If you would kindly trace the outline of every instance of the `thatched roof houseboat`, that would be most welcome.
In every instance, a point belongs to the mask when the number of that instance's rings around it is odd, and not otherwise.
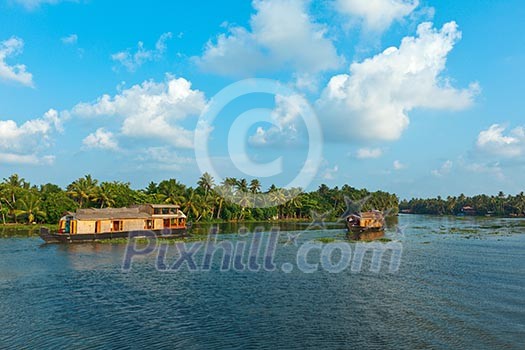
[[[165,237],[179,237],[186,232],[186,216],[180,209],[179,205],[153,204],[145,204],[125,208],[79,209],[75,212],[69,212],[59,220],[58,233],[52,233],[42,228],[40,236],[47,242],[59,242],[92,241],[96,240],[128,237],[130,232],[150,231]]]
[[[373,211],[357,213],[348,216],[346,220],[348,232],[352,239],[363,240],[369,240],[378,238],[384,236],[384,231],[385,221],[383,213],[374,209]]]

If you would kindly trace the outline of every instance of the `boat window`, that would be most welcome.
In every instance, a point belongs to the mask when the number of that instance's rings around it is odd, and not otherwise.
[[[145,220],[145,229],[146,229],[150,230],[154,228],[154,221],[152,220]]]
[[[123,229],[123,221],[120,221],[116,220],[112,222],[112,231],[122,231]]]
[[[161,208],[154,208],[154,213],[155,215],[159,215],[163,212],[161,212]]]

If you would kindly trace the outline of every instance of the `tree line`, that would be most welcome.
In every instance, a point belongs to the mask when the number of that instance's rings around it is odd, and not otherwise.
[[[0,183],[0,213],[2,223],[45,223],[54,224],[67,212],[82,208],[124,207],[143,203],[160,204],[179,204],[191,222],[230,221],[309,220],[317,213],[327,220],[335,220],[347,210],[348,201],[363,201],[361,210],[387,210],[392,214],[397,214],[399,201],[396,195],[380,191],[371,193],[365,189],[357,189],[347,185],[331,188],[322,183],[316,191],[305,192],[298,188],[286,189],[272,185],[264,192],[258,179],[251,180],[232,178],[227,178],[218,185],[210,174],[204,173],[198,180],[195,187],[187,186],[174,179],[164,180],[158,183],[152,182],[144,189],[132,189],[130,183],[115,181],[102,183],[88,174],[74,181],[65,188],[50,183],[38,186],[32,184],[15,173]],[[281,204],[264,208],[251,208],[261,192],[267,194],[266,198],[273,202]],[[224,198],[235,198],[233,202]]]
[[[402,200],[399,206],[400,210],[404,212],[418,214],[445,215],[466,215],[489,216],[505,216],[510,217],[525,216],[525,196],[524,192],[514,196],[510,195],[506,195],[500,191],[498,195],[493,196],[483,195],[468,197],[463,194],[459,196],[450,196],[446,198],[439,197],[428,199],[411,199],[410,201]]]

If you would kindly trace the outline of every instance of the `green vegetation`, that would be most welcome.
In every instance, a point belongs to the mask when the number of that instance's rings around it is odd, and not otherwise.
[[[469,234],[475,234],[479,232],[479,230],[478,229],[460,228],[453,227],[449,229],[448,233]]]
[[[133,190],[129,183],[118,182],[100,182],[88,175],[74,181],[64,189],[54,184],[35,186],[15,174],[3,180],[0,184],[0,219],[3,224],[40,223],[55,224],[64,213],[81,208],[123,207],[143,203],[166,204],[178,204],[188,217],[189,221],[198,222],[292,220],[311,220],[312,211],[322,214],[329,213],[322,220],[330,221],[340,216],[346,210],[345,196],[354,201],[369,197],[362,209],[391,210],[391,214],[396,214],[398,209],[398,199],[395,195],[380,191],[372,193],[363,189],[356,189],[347,185],[331,188],[323,184],[315,191],[307,193],[298,188],[284,189],[272,185],[266,192],[262,192],[259,180],[254,179],[249,182],[245,179],[227,178],[217,186],[211,176],[205,172],[199,179],[195,188],[186,186],[174,179],[165,180],[158,183],[151,182],[145,189]],[[278,202],[284,198],[293,197],[293,199],[281,205],[265,208],[249,208],[258,193],[266,193],[272,202]],[[236,199],[237,204],[225,200],[225,195]]]
[[[317,239],[314,241],[322,242],[320,243],[326,244],[333,243],[339,241],[336,238],[332,237],[322,237]]]
[[[463,194],[458,197],[448,197],[444,199],[440,197],[429,199],[413,199],[409,201],[403,200],[399,206],[400,210],[416,214],[447,215],[461,215],[494,216],[517,217],[525,216],[525,194],[522,192],[516,196],[506,195],[501,191],[497,196],[480,195],[472,197],[467,197]]]

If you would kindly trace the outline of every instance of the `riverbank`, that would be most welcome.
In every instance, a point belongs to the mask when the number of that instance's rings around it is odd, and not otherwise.
[[[37,223],[33,224],[13,223],[8,223],[4,224],[0,224],[0,229],[4,228],[9,229],[37,229],[41,227],[44,227],[52,229],[52,228],[56,228],[58,224],[41,224]]]
[[[283,231],[288,231],[295,230],[302,231],[307,229],[311,224],[311,220],[289,220],[258,221],[253,221],[249,220],[243,221],[201,222],[190,225],[189,230],[190,236],[207,236],[213,228],[218,234],[229,233],[236,233],[243,229],[252,232],[259,230],[269,231],[276,227]],[[49,224],[8,224],[6,225],[0,225],[0,238],[19,237],[33,237],[38,236],[39,228],[44,227],[53,232],[57,230],[57,225]],[[332,228],[344,229],[344,225],[336,222],[325,222],[324,224],[327,229],[334,229]],[[313,227],[319,229],[319,226]]]

